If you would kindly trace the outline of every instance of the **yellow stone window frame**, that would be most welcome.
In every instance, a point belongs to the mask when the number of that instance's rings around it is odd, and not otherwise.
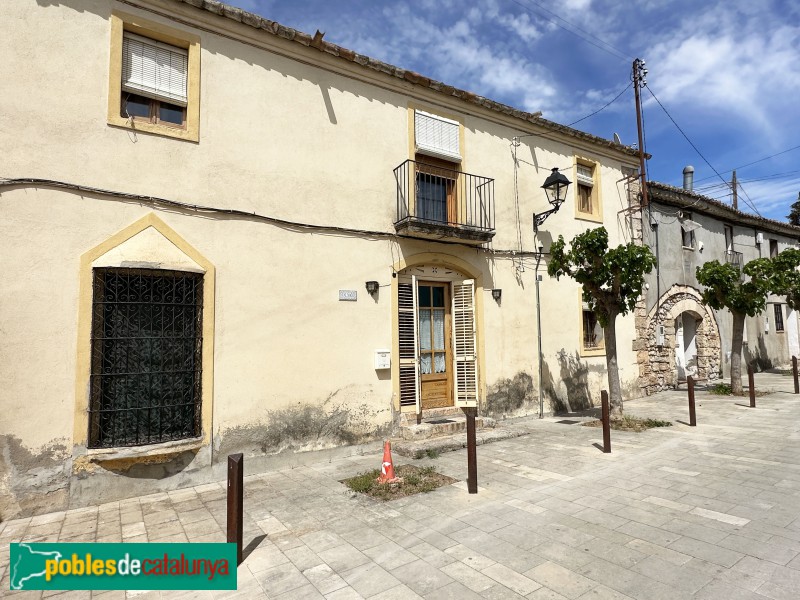
[[[200,90],[200,36],[176,29],[129,14],[113,10],[110,19],[111,30],[108,99],[108,125],[134,131],[199,142]],[[121,116],[123,35],[126,31],[187,50],[188,56],[186,121],[185,129],[157,123],[132,123],[130,119]]]
[[[185,449],[187,444],[198,448],[212,444],[212,430],[214,375],[215,289],[215,266],[196,249],[154,213],[149,213],[80,256],[78,315],[78,328],[74,423],[73,428],[73,445],[85,449],[89,446],[89,419],[91,356],[91,334],[94,293],[93,284],[93,264],[95,260],[105,255],[147,229],[152,227],[203,270],[203,297],[201,374],[201,433],[199,438],[133,447],[127,450],[127,457],[145,453],[169,452],[177,447]],[[106,455],[115,458],[120,456],[120,448],[89,450],[89,454]]]
[[[602,196],[602,189],[600,173],[600,163],[589,158],[575,155],[573,158],[573,192],[575,211],[575,218],[599,223],[603,223]],[[592,173],[593,183],[591,196],[592,202],[592,212],[580,211],[580,198],[578,172],[578,166],[584,166],[592,169]]]

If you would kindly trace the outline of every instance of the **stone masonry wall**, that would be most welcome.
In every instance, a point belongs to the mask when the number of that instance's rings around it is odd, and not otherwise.
[[[675,285],[664,294],[662,298],[646,317],[642,318],[637,314],[637,360],[640,370],[639,386],[647,395],[677,386],[677,372],[675,360],[675,319],[684,312],[688,312],[699,321],[695,335],[697,354],[697,378],[712,381],[720,378],[721,368],[721,351],[719,331],[712,311],[702,305],[699,291],[689,286]],[[658,345],[657,332],[657,325],[663,325],[665,329],[664,345]]]

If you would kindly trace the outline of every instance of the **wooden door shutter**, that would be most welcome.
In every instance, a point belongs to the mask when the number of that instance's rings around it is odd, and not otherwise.
[[[187,50],[134,34],[125,31],[123,38],[122,81],[122,89],[131,92],[159,100],[163,100],[186,107],[187,99],[188,54]]]
[[[417,288],[415,276],[407,277],[400,276],[398,283],[398,312],[399,344],[399,373],[400,403],[401,409],[414,406],[415,412],[420,412],[420,390],[419,367],[417,302]]]
[[[453,308],[452,312],[454,341],[453,345],[455,369],[454,368],[455,404],[459,407],[478,407],[477,356],[474,305],[474,280],[465,280],[461,282],[454,282],[452,297]]]

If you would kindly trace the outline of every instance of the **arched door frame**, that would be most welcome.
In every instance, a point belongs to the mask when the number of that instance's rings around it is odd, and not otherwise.
[[[654,307],[648,312],[644,327],[637,333],[645,342],[644,352],[639,355],[640,379],[640,386],[647,395],[668,388],[674,387],[677,383],[677,369],[675,363],[675,319],[687,311],[700,321],[695,334],[697,347],[697,377],[701,379],[714,380],[719,377],[721,362],[720,332],[714,313],[710,308],[702,304],[702,297],[699,291],[693,287],[675,284],[664,293]],[[664,344],[660,344],[658,325],[664,326]]]

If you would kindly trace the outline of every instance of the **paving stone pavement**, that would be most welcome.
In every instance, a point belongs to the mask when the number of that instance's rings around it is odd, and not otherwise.
[[[418,598],[569,600],[800,599],[800,396],[793,395],[791,378],[776,374],[757,374],[756,388],[774,390],[750,410],[747,399],[697,394],[698,427],[688,427],[686,391],[664,393],[624,403],[627,414],[671,420],[675,426],[636,433],[612,431],[612,454],[601,453],[602,430],[558,421],[581,421],[573,418],[519,419],[504,423],[528,434],[478,448],[479,494],[467,495],[465,450],[417,461],[395,457],[395,463],[429,464],[460,482],[431,492],[383,504],[352,493],[338,481],[378,466],[382,455],[378,444],[373,454],[245,477],[244,534],[246,558],[238,571],[239,590],[232,592],[9,592],[9,543],[19,541],[178,542],[225,541],[225,482],[0,523],[0,594],[24,598],[154,598],[395,599]]]

